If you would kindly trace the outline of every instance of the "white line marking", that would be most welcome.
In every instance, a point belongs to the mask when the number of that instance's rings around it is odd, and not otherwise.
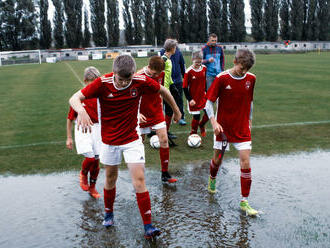
[[[324,121],[318,121],[304,122],[284,123],[275,124],[261,125],[254,126],[252,127],[253,129],[266,128],[278,127],[293,126],[314,125],[315,124],[325,124],[330,123],[330,120],[326,120]],[[0,150],[4,149],[19,148],[35,146],[44,145],[49,145],[64,144],[67,142],[65,141],[44,141],[46,142],[41,142],[28,144],[14,145],[0,146]],[[191,131],[187,130],[185,131],[181,131],[171,132],[174,134],[187,134]],[[213,130],[211,129],[207,129],[207,131],[212,132]]]
[[[81,82],[81,80],[77,74],[69,63],[65,62],[65,63],[73,73],[74,75],[78,80],[81,84],[83,86],[85,86],[83,82],[82,80]]]

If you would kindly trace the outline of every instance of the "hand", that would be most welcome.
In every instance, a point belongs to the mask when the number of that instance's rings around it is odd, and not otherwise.
[[[214,120],[215,121],[211,122],[213,129],[214,133],[216,136],[220,134],[222,131],[223,133],[223,129],[222,127],[218,122]]]
[[[141,123],[146,123],[147,122],[147,118],[142,114],[140,112],[139,117],[140,124]]]
[[[189,102],[190,107],[191,106],[194,106],[196,103],[193,99]]]
[[[79,112],[77,118],[77,129],[78,131],[80,127],[82,128],[82,132],[84,133],[91,132],[91,126],[93,126],[93,123],[90,118],[87,112],[86,112],[84,108],[83,111]]]
[[[73,145],[73,141],[71,137],[69,137],[68,139],[67,137],[66,143],[66,147],[71,150],[72,150],[73,146],[71,145]]]
[[[177,111],[172,111],[174,112],[173,119],[174,123],[179,123],[177,122],[181,119],[182,115],[179,109],[175,110]]]
[[[212,63],[216,60],[212,57],[211,57],[207,60],[211,63]]]

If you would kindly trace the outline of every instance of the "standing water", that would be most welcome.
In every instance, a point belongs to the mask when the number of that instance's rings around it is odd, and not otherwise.
[[[186,165],[176,176],[179,180],[176,186],[160,184],[160,171],[146,170],[146,180],[152,201],[153,223],[164,232],[153,242],[144,240],[142,223],[128,171],[120,170],[117,186],[117,198],[114,206],[115,226],[106,230],[102,225],[103,215],[103,200],[95,200],[79,188],[78,172],[70,172],[63,174],[0,177],[0,197],[1,201],[0,222],[0,247],[330,247],[330,152],[319,151],[311,153],[302,153],[287,156],[251,157],[253,183],[249,200],[251,206],[263,212],[259,217],[248,217],[239,210],[240,192],[240,174],[238,160],[225,160],[217,179],[217,193],[211,196],[207,191],[207,185],[209,169],[208,164]],[[104,170],[100,174],[97,188],[103,196]]]

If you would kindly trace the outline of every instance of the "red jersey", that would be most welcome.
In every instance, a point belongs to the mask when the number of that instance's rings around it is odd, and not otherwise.
[[[191,66],[188,68],[184,76],[183,87],[184,88],[188,88],[190,96],[196,103],[193,107],[192,105],[191,107],[189,103],[189,109],[191,111],[199,111],[205,108],[206,98],[205,99],[206,94],[205,92],[206,84],[206,70],[207,70],[206,66],[202,65],[199,69],[195,69]]]
[[[141,98],[140,109],[140,113],[144,115],[146,118],[146,122],[144,123],[140,123],[139,125],[141,128],[150,127],[162,122],[165,121],[163,110],[162,99],[159,92],[157,92],[152,94],[144,95]],[[160,84],[161,85],[163,84],[164,78],[165,73],[163,72],[156,78],[151,78],[146,72],[146,68],[145,68],[137,73],[137,74],[146,76],[154,80]]]
[[[92,83],[81,90],[82,94],[87,98],[99,98],[100,108],[101,134],[103,143],[110,145],[123,145],[136,140],[139,138],[137,131],[138,115],[138,108],[141,95],[146,94],[155,93],[160,90],[160,85],[150,78],[143,75],[134,75],[131,83],[127,87],[120,89],[116,88],[114,81],[114,77],[113,73],[110,73],[98,78]]]
[[[229,142],[235,143],[242,142],[251,141],[251,132],[249,126],[249,117],[251,109],[251,101],[253,101],[253,94],[256,78],[254,74],[248,72],[244,76],[239,78],[231,75],[228,70],[221,73],[216,77],[207,93],[207,99],[213,102],[215,102],[219,97],[217,109],[217,121],[223,128]],[[221,137],[217,135],[216,140],[221,142]]]
[[[95,98],[91,98],[93,99],[86,99],[83,101],[82,102],[83,107],[84,107],[91,119],[93,123],[98,123],[98,116],[97,103],[97,99]],[[77,115],[77,114],[71,106],[67,118],[72,121],[76,119]]]

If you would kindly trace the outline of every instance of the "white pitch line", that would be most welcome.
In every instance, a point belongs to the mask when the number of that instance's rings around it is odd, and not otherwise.
[[[78,80],[81,84],[83,86],[85,86],[83,82],[82,80],[81,82],[81,80],[77,74],[69,63],[65,62],[65,63],[73,73],[74,75]]]
[[[324,121],[318,121],[304,122],[284,123],[275,124],[263,125],[257,125],[252,127],[253,129],[264,128],[280,127],[291,126],[313,125],[316,124],[325,124],[330,123],[330,120],[326,120]],[[14,145],[0,146],[0,150],[6,149],[17,148],[29,147],[33,146],[59,144],[65,144],[65,141],[46,141],[44,142],[32,143],[30,144]],[[171,132],[174,134],[187,134],[189,133],[188,129],[187,131],[181,131]],[[207,131],[211,132],[214,130],[208,129],[207,130]]]

